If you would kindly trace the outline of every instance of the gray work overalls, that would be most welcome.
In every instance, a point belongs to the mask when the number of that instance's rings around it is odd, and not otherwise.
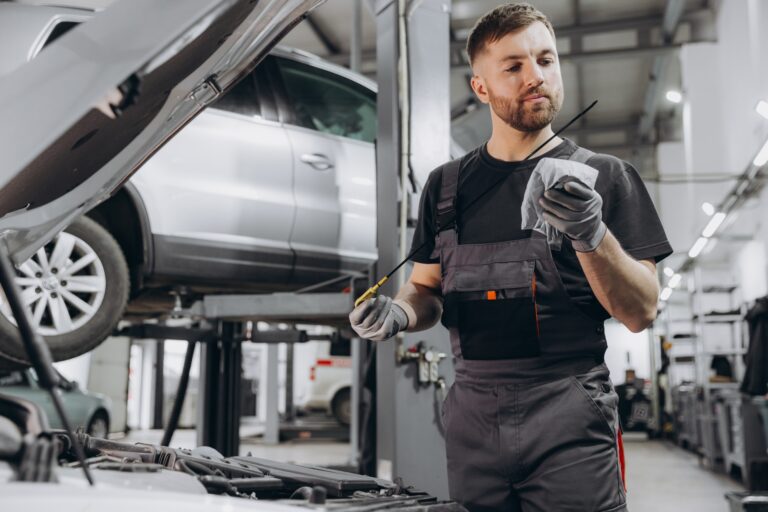
[[[602,360],[606,345],[602,321],[588,316],[572,302],[564,287],[545,236],[533,230],[530,238],[495,243],[459,244],[455,209],[460,161],[453,161],[444,166],[437,210],[438,231],[433,258],[440,257],[444,303],[443,324],[449,328],[457,378],[444,403],[443,414],[451,496],[472,511],[493,510],[601,512],[625,510],[617,416],[617,398]],[[579,147],[570,158],[584,163],[593,153]]]

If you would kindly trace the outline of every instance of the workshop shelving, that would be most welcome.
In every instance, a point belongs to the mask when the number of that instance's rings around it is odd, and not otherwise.
[[[702,463],[709,467],[732,471],[743,466],[743,445],[739,413],[740,401],[737,384],[744,372],[743,356],[746,346],[743,307],[740,303],[738,286],[702,286],[701,268],[696,267],[689,277],[689,294],[695,338],[694,349],[696,372],[696,381],[701,390],[697,410],[697,420],[700,426]],[[725,358],[730,366],[730,375],[711,375],[713,358],[718,356]],[[711,310],[713,304],[725,310]]]
[[[687,294],[687,304],[676,309],[674,315],[667,309],[664,321],[665,331],[672,345],[669,355],[668,375],[673,397],[674,417],[678,443],[700,455],[702,464],[709,467],[722,469],[729,472],[744,466],[744,446],[740,412],[740,396],[737,385],[744,373],[743,356],[746,352],[746,335],[744,327],[744,308],[740,303],[739,287],[734,285],[702,285],[701,269],[697,268],[688,274],[683,292]],[[731,371],[729,376],[711,376],[712,360],[717,356],[725,358]],[[685,317],[684,308],[690,316]]]

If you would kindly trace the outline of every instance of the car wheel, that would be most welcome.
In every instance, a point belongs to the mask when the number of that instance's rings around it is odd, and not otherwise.
[[[335,418],[340,424],[346,426],[350,425],[351,419],[351,398],[350,389],[346,388],[339,391],[335,396],[332,402],[332,410]]]
[[[109,419],[107,413],[104,411],[97,411],[90,420],[86,429],[86,433],[92,437],[106,439],[109,433]]]
[[[127,264],[119,245],[106,229],[89,218],[79,218],[17,269],[17,282],[22,291],[23,298],[30,308],[33,325],[45,339],[55,361],[73,358],[94,348],[110,335],[125,311],[130,285]],[[0,293],[0,369],[11,369],[29,365],[27,356],[21,343],[10,308],[4,296]]]

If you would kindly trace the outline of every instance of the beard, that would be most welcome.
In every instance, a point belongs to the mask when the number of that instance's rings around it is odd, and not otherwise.
[[[495,114],[510,127],[523,132],[536,132],[550,124],[562,106],[562,93],[555,91],[549,91],[542,86],[526,93],[518,98],[512,98],[496,95],[488,88],[490,105]],[[532,104],[524,102],[523,98],[532,94],[543,95],[548,101]]]

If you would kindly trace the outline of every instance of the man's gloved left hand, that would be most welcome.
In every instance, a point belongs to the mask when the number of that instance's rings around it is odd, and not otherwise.
[[[544,220],[556,229],[569,237],[575,250],[581,252],[590,252],[595,250],[602,241],[607,231],[607,227],[602,221],[602,198],[599,193],[591,189],[578,180],[573,180],[545,191],[543,195],[539,200],[544,212]]]
[[[349,316],[351,327],[361,338],[373,341],[384,341],[394,336],[400,331],[408,328],[408,318],[405,312],[397,303],[387,296],[380,295],[375,298],[366,300],[354,309]]]

